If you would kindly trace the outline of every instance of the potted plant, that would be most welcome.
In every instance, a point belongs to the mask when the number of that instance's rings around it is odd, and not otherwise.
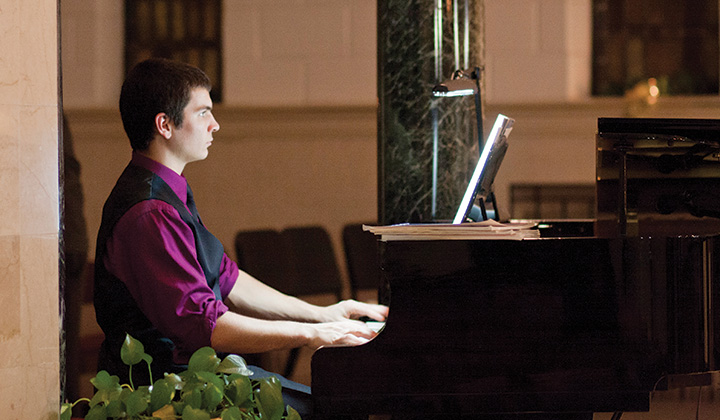
[[[132,367],[145,360],[152,379],[151,365],[152,357],[145,353],[142,343],[127,334],[121,350],[122,361],[130,368],[130,384],[120,384],[117,376],[111,375],[106,371],[100,371],[91,381],[97,391],[91,399],[82,398],[74,403],[64,403],[61,408],[61,420],[70,420],[73,406],[86,401],[90,407],[84,420],[128,419],[144,420],[155,419],[208,420],[212,419],[231,420],[300,420],[300,415],[293,408],[284,404],[279,380],[274,377],[253,380],[248,377],[251,373],[241,356],[230,355],[221,360],[210,346],[198,349],[190,358],[187,370],[178,374],[168,374],[148,385],[135,387],[132,380]]]

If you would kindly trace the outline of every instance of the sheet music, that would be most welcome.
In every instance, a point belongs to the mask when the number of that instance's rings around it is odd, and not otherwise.
[[[491,219],[479,222],[456,224],[400,224],[384,226],[372,226],[364,225],[363,229],[381,237],[381,241],[418,240],[464,240],[485,239],[508,240],[521,240],[529,238],[539,238],[541,233],[536,229],[537,224],[533,222],[521,222],[501,223]]]

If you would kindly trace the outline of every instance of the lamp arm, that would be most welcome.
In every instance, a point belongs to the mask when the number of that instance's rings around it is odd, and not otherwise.
[[[482,152],[484,145],[484,137],[482,115],[482,106],[480,82],[480,77],[481,67],[475,67],[473,74],[473,78],[476,84],[475,101],[476,120],[478,133],[477,134],[478,138],[479,152],[480,154]]]

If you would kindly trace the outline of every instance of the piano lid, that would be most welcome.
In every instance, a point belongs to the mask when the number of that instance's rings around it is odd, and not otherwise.
[[[599,118],[596,140],[596,187],[597,220],[595,232],[601,236],[616,236],[702,234],[720,232],[720,171],[720,120],[708,119],[618,118]]]
[[[635,134],[637,138],[646,137],[650,138],[659,136],[682,137],[698,142],[714,144],[716,147],[720,147],[720,119],[691,119],[669,118],[598,118],[598,135],[602,137],[612,137],[616,134],[628,135]]]

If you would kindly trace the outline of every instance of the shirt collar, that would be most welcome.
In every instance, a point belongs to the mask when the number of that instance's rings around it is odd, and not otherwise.
[[[176,172],[162,164],[140,153],[133,150],[131,164],[144,168],[156,174],[168,184],[178,197],[182,200],[184,204],[187,204],[187,181],[185,177],[176,173]]]

